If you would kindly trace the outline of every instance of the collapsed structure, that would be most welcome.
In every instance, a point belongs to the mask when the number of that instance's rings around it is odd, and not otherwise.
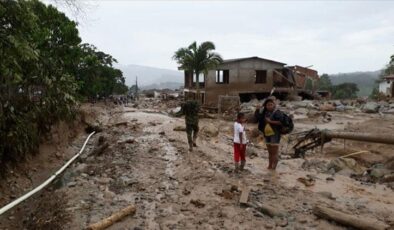
[[[280,98],[284,98],[289,95],[298,95],[304,98],[311,98],[315,92],[316,81],[319,79],[317,71],[309,68],[298,66],[288,66],[284,63],[258,57],[246,57],[248,58],[231,59],[225,60],[215,69],[209,70],[207,75],[201,74],[199,78],[200,101],[204,106],[216,107],[219,101],[219,97],[225,95],[239,97],[241,102],[246,102],[254,98],[261,99],[269,95],[273,88],[275,88],[274,95]],[[197,99],[197,93],[196,76],[190,72],[185,71],[184,80],[184,91],[186,99]]]
[[[392,74],[385,77],[383,77],[379,85],[379,92],[383,94],[388,97],[394,97],[394,74]]]

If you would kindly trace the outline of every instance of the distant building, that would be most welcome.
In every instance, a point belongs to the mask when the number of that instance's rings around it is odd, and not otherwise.
[[[216,69],[209,70],[207,75],[201,74],[199,77],[200,98],[203,105],[216,107],[220,96],[239,96],[241,102],[246,102],[253,98],[261,99],[267,97],[273,88],[275,88],[275,95],[280,98],[285,97],[291,93],[295,93],[301,96],[311,96],[313,90],[306,89],[307,83],[307,79],[318,79],[317,71],[299,66],[285,67],[285,63],[257,57],[244,58],[224,60]],[[184,95],[186,99],[196,99],[197,92],[196,85],[196,76],[186,71],[185,76]]]
[[[383,77],[379,85],[379,92],[389,97],[394,97],[394,74],[392,74],[385,77]]]

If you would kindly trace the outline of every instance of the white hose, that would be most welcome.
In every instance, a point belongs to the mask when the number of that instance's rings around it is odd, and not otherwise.
[[[92,132],[87,138],[84,143],[79,153],[77,154],[72,158],[61,168],[53,175],[49,178],[43,183],[31,191],[27,193],[21,197],[8,204],[2,208],[0,210],[0,215],[1,215],[9,210],[36,193],[41,190],[49,184],[60,174],[77,158],[80,156],[90,138],[95,132]]]

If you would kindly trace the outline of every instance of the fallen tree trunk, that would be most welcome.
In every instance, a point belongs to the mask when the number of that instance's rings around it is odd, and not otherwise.
[[[136,211],[136,207],[132,205],[129,206],[113,214],[109,217],[102,220],[97,223],[89,225],[87,229],[92,230],[101,230],[105,229],[129,215],[134,215]]]
[[[315,206],[313,210],[313,213],[317,216],[328,220],[332,220],[340,224],[347,226],[353,227],[357,229],[370,230],[384,230],[389,228],[389,226],[382,222],[375,219],[370,219],[363,217],[359,217],[342,212],[331,208],[320,206]]]

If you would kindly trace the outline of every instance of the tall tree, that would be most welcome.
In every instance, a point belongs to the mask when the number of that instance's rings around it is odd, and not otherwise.
[[[190,73],[195,74],[196,78],[196,82],[197,96],[198,100],[200,100],[199,74],[204,73],[202,74],[207,74],[208,70],[216,68],[216,66],[223,62],[222,58],[219,54],[214,52],[215,48],[214,42],[206,41],[197,46],[197,42],[194,42],[187,47],[181,48],[177,50],[173,56],[173,59],[176,60],[179,65],[178,69],[183,70]]]
[[[393,54],[390,58],[390,61],[386,67],[384,71],[384,75],[387,75],[394,74],[394,55]]]
[[[332,83],[330,79],[328,74],[324,74],[320,77],[319,82],[319,86],[319,90],[324,90],[331,91],[332,89]]]
[[[333,97],[337,99],[348,99],[355,98],[357,97],[357,93],[359,90],[357,84],[353,83],[341,83],[343,84],[336,85],[332,87],[333,89],[332,88]]]

